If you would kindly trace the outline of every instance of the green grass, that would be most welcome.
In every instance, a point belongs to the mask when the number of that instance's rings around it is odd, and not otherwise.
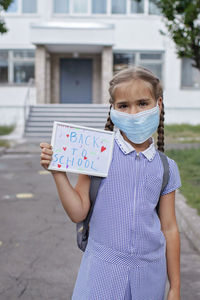
[[[170,150],[166,151],[166,154],[171,158],[175,160],[179,168],[180,174],[181,176],[182,186],[180,189],[181,193],[185,196],[189,205],[197,209],[199,216],[200,214],[200,149],[187,149],[183,150]]]
[[[9,126],[0,126],[0,135],[7,135],[11,133],[14,129],[15,126],[13,125]]]
[[[171,143],[200,143],[200,125],[196,125],[182,124],[178,125],[174,124],[170,125],[165,125],[165,136],[166,142]]]
[[[10,146],[9,142],[4,140],[0,140],[0,147],[4,147],[9,148]]]

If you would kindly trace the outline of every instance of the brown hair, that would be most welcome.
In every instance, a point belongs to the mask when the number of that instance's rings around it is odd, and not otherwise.
[[[110,109],[111,109],[112,105],[114,102],[114,92],[117,85],[126,82],[137,79],[140,79],[145,81],[151,84],[153,93],[155,97],[156,101],[157,101],[160,96],[163,100],[163,91],[162,86],[159,79],[149,70],[145,68],[140,66],[136,66],[136,67],[127,68],[117,73],[112,79],[109,84],[110,84],[109,91],[110,97],[109,101],[110,105]],[[164,109],[164,105],[162,101],[162,108],[160,116],[160,122],[157,130],[158,136],[157,142],[158,150],[164,152],[164,113],[165,115]],[[114,125],[111,120],[110,117],[110,110],[109,110],[107,121],[105,125],[105,130],[113,131],[114,127]]]

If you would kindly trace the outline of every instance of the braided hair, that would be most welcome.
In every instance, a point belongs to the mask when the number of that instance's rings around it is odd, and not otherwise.
[[[108,116],[107,121],[105,125],[105,130],[113,131],[114,127],[114,125],[110,117],[110,112],[111,108],[114,103],[114,91],[118,84],[129,81],[139,79],[143,80],[151,84],[153,93],[155,97],[156,101],[157,100],[161,97],[163,100],[163,91],[162,86],[159,79],[149,70],[141,66],[134,66],[136,67],[127,68],[115,74],[111,81],[108,83],[110,84],[109,91],[110,97],[109,101],[110,105],[110,109],[108,113]],[[157,139],[157,144],[158,150],[164,152],[164,113],[165,115],[164,109],[164,105],[162,101],[162,108],[160,116],[160,120],[159,125],[157,131],[158,136]]]

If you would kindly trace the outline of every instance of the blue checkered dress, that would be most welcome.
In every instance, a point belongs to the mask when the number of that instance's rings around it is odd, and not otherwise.
[[[72,300],[164,300],[165,287],[167,278],[166,257],[166,242],[165,237],[161,230],[161,226],[159,218],[155,209],[159,199],[163,175],[163,166],[158,153],[154,145],[153,138],[150,147],[137,155],[135,149],[128,143],[123,138],[119,130],[116,133],[112,160],[107,177],[102,179],[96,201],[92,217],[90,223],[90,233],[87,248],[83,255],[80,267],[74,289]],[[179,172],[176,164],[173,160],[168,158],[170,175],[168,183],[161,195],[172,192],[181,186]]]

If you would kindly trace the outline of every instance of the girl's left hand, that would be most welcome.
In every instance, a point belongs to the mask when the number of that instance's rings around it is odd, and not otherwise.
[[[180,300],[181,299],[180,296],[180,291],[178,290],[172,289],[170,288],[168,293],[167,300]]]

